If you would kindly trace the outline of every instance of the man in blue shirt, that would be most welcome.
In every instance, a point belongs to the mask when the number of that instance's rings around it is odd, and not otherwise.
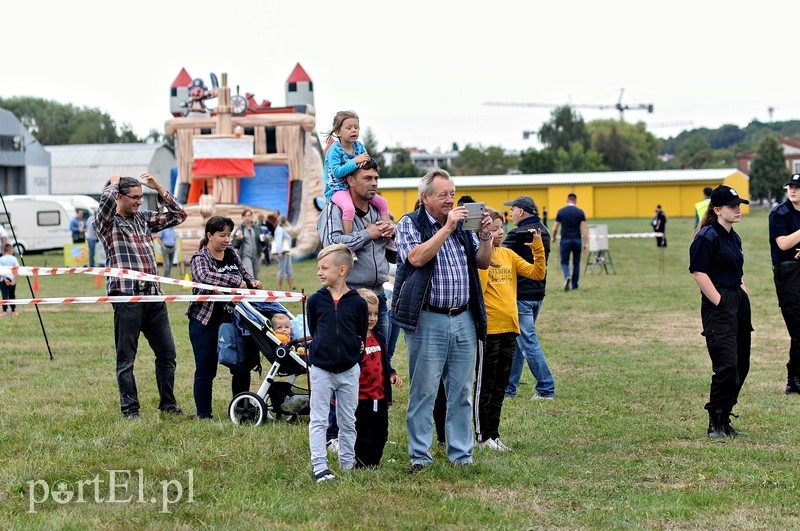
[[[174,259],[175,249],[177,241],[177,235],[175,230],[172,226],[159,232],[153,234],[153,240],[157,242],[161,249],[164,270],[163,275],[165,277],[169,277],[171,272],[172,263]]]
[[[577,199],[576,194],[570,193],[567,198],[567,205],[558,211],[553,228],[552,238],[556,241],[560,227],[562,231],[560,243],[561,266],[565,279],[564,290],[578,289],[579,281],[581,250],[588,251],[588,230],[584,211],[576,206]],[[570,255],[572,255],[573,269],[570,275]]]

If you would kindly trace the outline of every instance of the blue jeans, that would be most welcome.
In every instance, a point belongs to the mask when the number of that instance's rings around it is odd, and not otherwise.
[[[95,267],[95,257],[96,247],[98,240],[96,239],[87,238],[86,240],[88,248],[89,258],[89,267]]]
[[[547,363],[536,332],[536,323],[543,301],[539,300],[518,300],[517,304],[519,315],[519,321],[521,333],[517,338],[517,344],[509,378],[509,382],[505,392],[506,396],[516,396],[525,360],[527,360],[528,365],[536,381],[536,392],[541,396],[555,396],[555,386],[553,377]]]
[[[213,381],[217,374],[218,362],[218,355],[217,348],[220,323],[204,325],[196,319],[190,318],[188,328],[196,365],[193,387],[193,391],[196,409],[197,418],[212,418],[212,399]],[[250,370],[235,372],[231,370],[232,378],[231,389],[234,397],[241,392],[250,391]]]
[[[572,288],[577,290],[580,270],[580,262],[582,247],[582,239],[562,239],[560,243],[560,259],[562,271],[565,278],[570,276],[570,270],[569,263],[570,253],[572,257],[573,266],[571,278]]]
[[[447,398],[447,409],[445,429],[448,459],[457,464],[471,463],[474,440],[472,425],[472,389],[475,373],[477,342],[474,320],[469,310],[453,317],[424,311],[420,315],[417,331],[406,330],[405,335],[408,353],[410,382],[407,417],[407,429],[409,441],[409,453],[412,464],[429,465],[434,460],[430,452],[433,435],[433,410],[440,380],[444,379]]]

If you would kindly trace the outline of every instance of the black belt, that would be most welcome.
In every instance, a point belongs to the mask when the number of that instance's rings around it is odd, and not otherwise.
[[[453,316],[458,315],[468,309],[468,303],[459,307],[443,308],[436,307],[428,305],[424,305],[422,309],[426,311]]]

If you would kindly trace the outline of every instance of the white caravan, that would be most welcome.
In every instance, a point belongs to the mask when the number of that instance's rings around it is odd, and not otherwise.
[[[9,195],[3,197],[8,213],[0,208],[0,220],[8,234],[8,241],[15,245],[17,253],[22,254],[26,252],[59,249],[65,245],[72,243],[72,235],[70,229],[70,222],[76,215],[76,210],[70,200],[54,196]]]

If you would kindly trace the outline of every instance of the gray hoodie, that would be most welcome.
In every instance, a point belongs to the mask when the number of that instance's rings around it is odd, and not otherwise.
[[[369,211],[363,218],[358,215],[358,210],[354,222],[352,234],[344,234],[342,227],[342,210],[331,201],[320,214],[317,224],[318,233],[323,247],[338,243],[342,243],[348,246],[356,255],[357,260],[352,271],[347,279],[347,285],[352,288],[365,288],[370,289],[383,296],[384,292],[383,285],[389,278],[390,270],[390,265],[386,258],[385,250],[386,240],[382,238],[371,240],[366,225],[377,223],[381,219],[377,209],[370,205]]]

